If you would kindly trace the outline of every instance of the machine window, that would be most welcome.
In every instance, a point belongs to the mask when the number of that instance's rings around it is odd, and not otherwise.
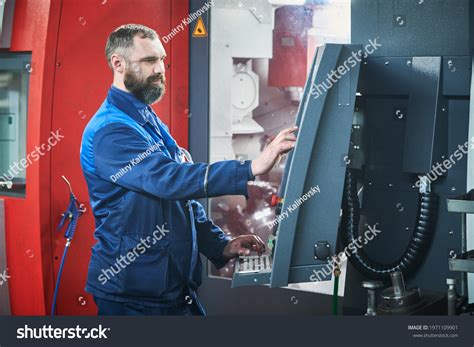
[[[25,197],[26,189],[26,165],[23,165],[26,157],[26,139],[27,117],[27,108],[29,89],[29,78],[31,70],[31,54],[23,54],[5,53],[0,55],[0,195],[20,197]]]
[[[231,160],[254,160],[278,132],[295,124],[304,89],[313,61],[317,47],[329,42],[350,43],[350,1],[326,1],[318,5],[282,6],[275,8],[268,4],[258,9],[257,15],[253,15],[252,8],[234,8],[218,7],[211,17],[211,36],[210,105],[210,161]],[[272,197],[278,194],[288,159],[285,155],[274,169],[266,175],[259,176],[254,182],[249,182],[249,200],[239,196],[218,197],[210,200],[210,216],[227,234],[233,237],[246,234],[257,235],[270,246],[272,239],[272,223],[276,218]],[[235,260],[230,260],[226,266],[218,270],[210,263],[209,276],[232,278],[235,268]],[[253,265],[261,269],[269,267],[271,250],[269,246],[265,255],[257,259],[249,259],[241,265],[250,271]],[[226,32],[217,28],[227,27]]]

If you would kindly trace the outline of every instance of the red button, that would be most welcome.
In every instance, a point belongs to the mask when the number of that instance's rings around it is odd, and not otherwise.
[[[270,206],[277,206],[279,202],[281,202],[282,199],[276,195],[272,195],[270,204],[272,205]]]

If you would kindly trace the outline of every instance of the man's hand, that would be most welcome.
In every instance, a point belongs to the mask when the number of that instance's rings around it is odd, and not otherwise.
[[[228,243],[224,249],[223,254],[224,258],[230,259],[240,255],[249,255],[252,250],[260,254],[265,251],[265,245],[261,238],[257,236],[253,235],[243,235],[234,238]]]
[[[280,132],[271,143],[267,145],[259,157],[252,161],[251,167],[253,175],[256,176],[264,174],[271,170],[275,163],[281,155],[286,153],[293,149],[295,145],[296,141],[296,135],[293,133],[297,130],[297,126],[290,128],[286,129]]]

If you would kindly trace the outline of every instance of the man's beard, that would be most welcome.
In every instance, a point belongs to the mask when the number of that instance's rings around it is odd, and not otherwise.
[[[131,70],[127,69],[124,78],[124,84],[127,89],[138,99],[144,103],[148,105],[152,104],[160,100],[164,96],[166,88],[166,80],[163,74],[151,75],[145,81],[135,72]],[[161,81],[161,83],[154,83],[157,81]]]

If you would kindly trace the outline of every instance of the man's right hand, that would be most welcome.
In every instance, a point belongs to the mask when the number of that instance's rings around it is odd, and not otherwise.
[[[294,148],[296,143],[296,135],[293,133],[299,128],[295,126],[296,127],[289,128],[282,131],[268,144],[260,155],[256,159],[252,161],[251,167],[253,175],[256,176],[264,174],[270,171],[273,167],[280,156],[288,152]]]

